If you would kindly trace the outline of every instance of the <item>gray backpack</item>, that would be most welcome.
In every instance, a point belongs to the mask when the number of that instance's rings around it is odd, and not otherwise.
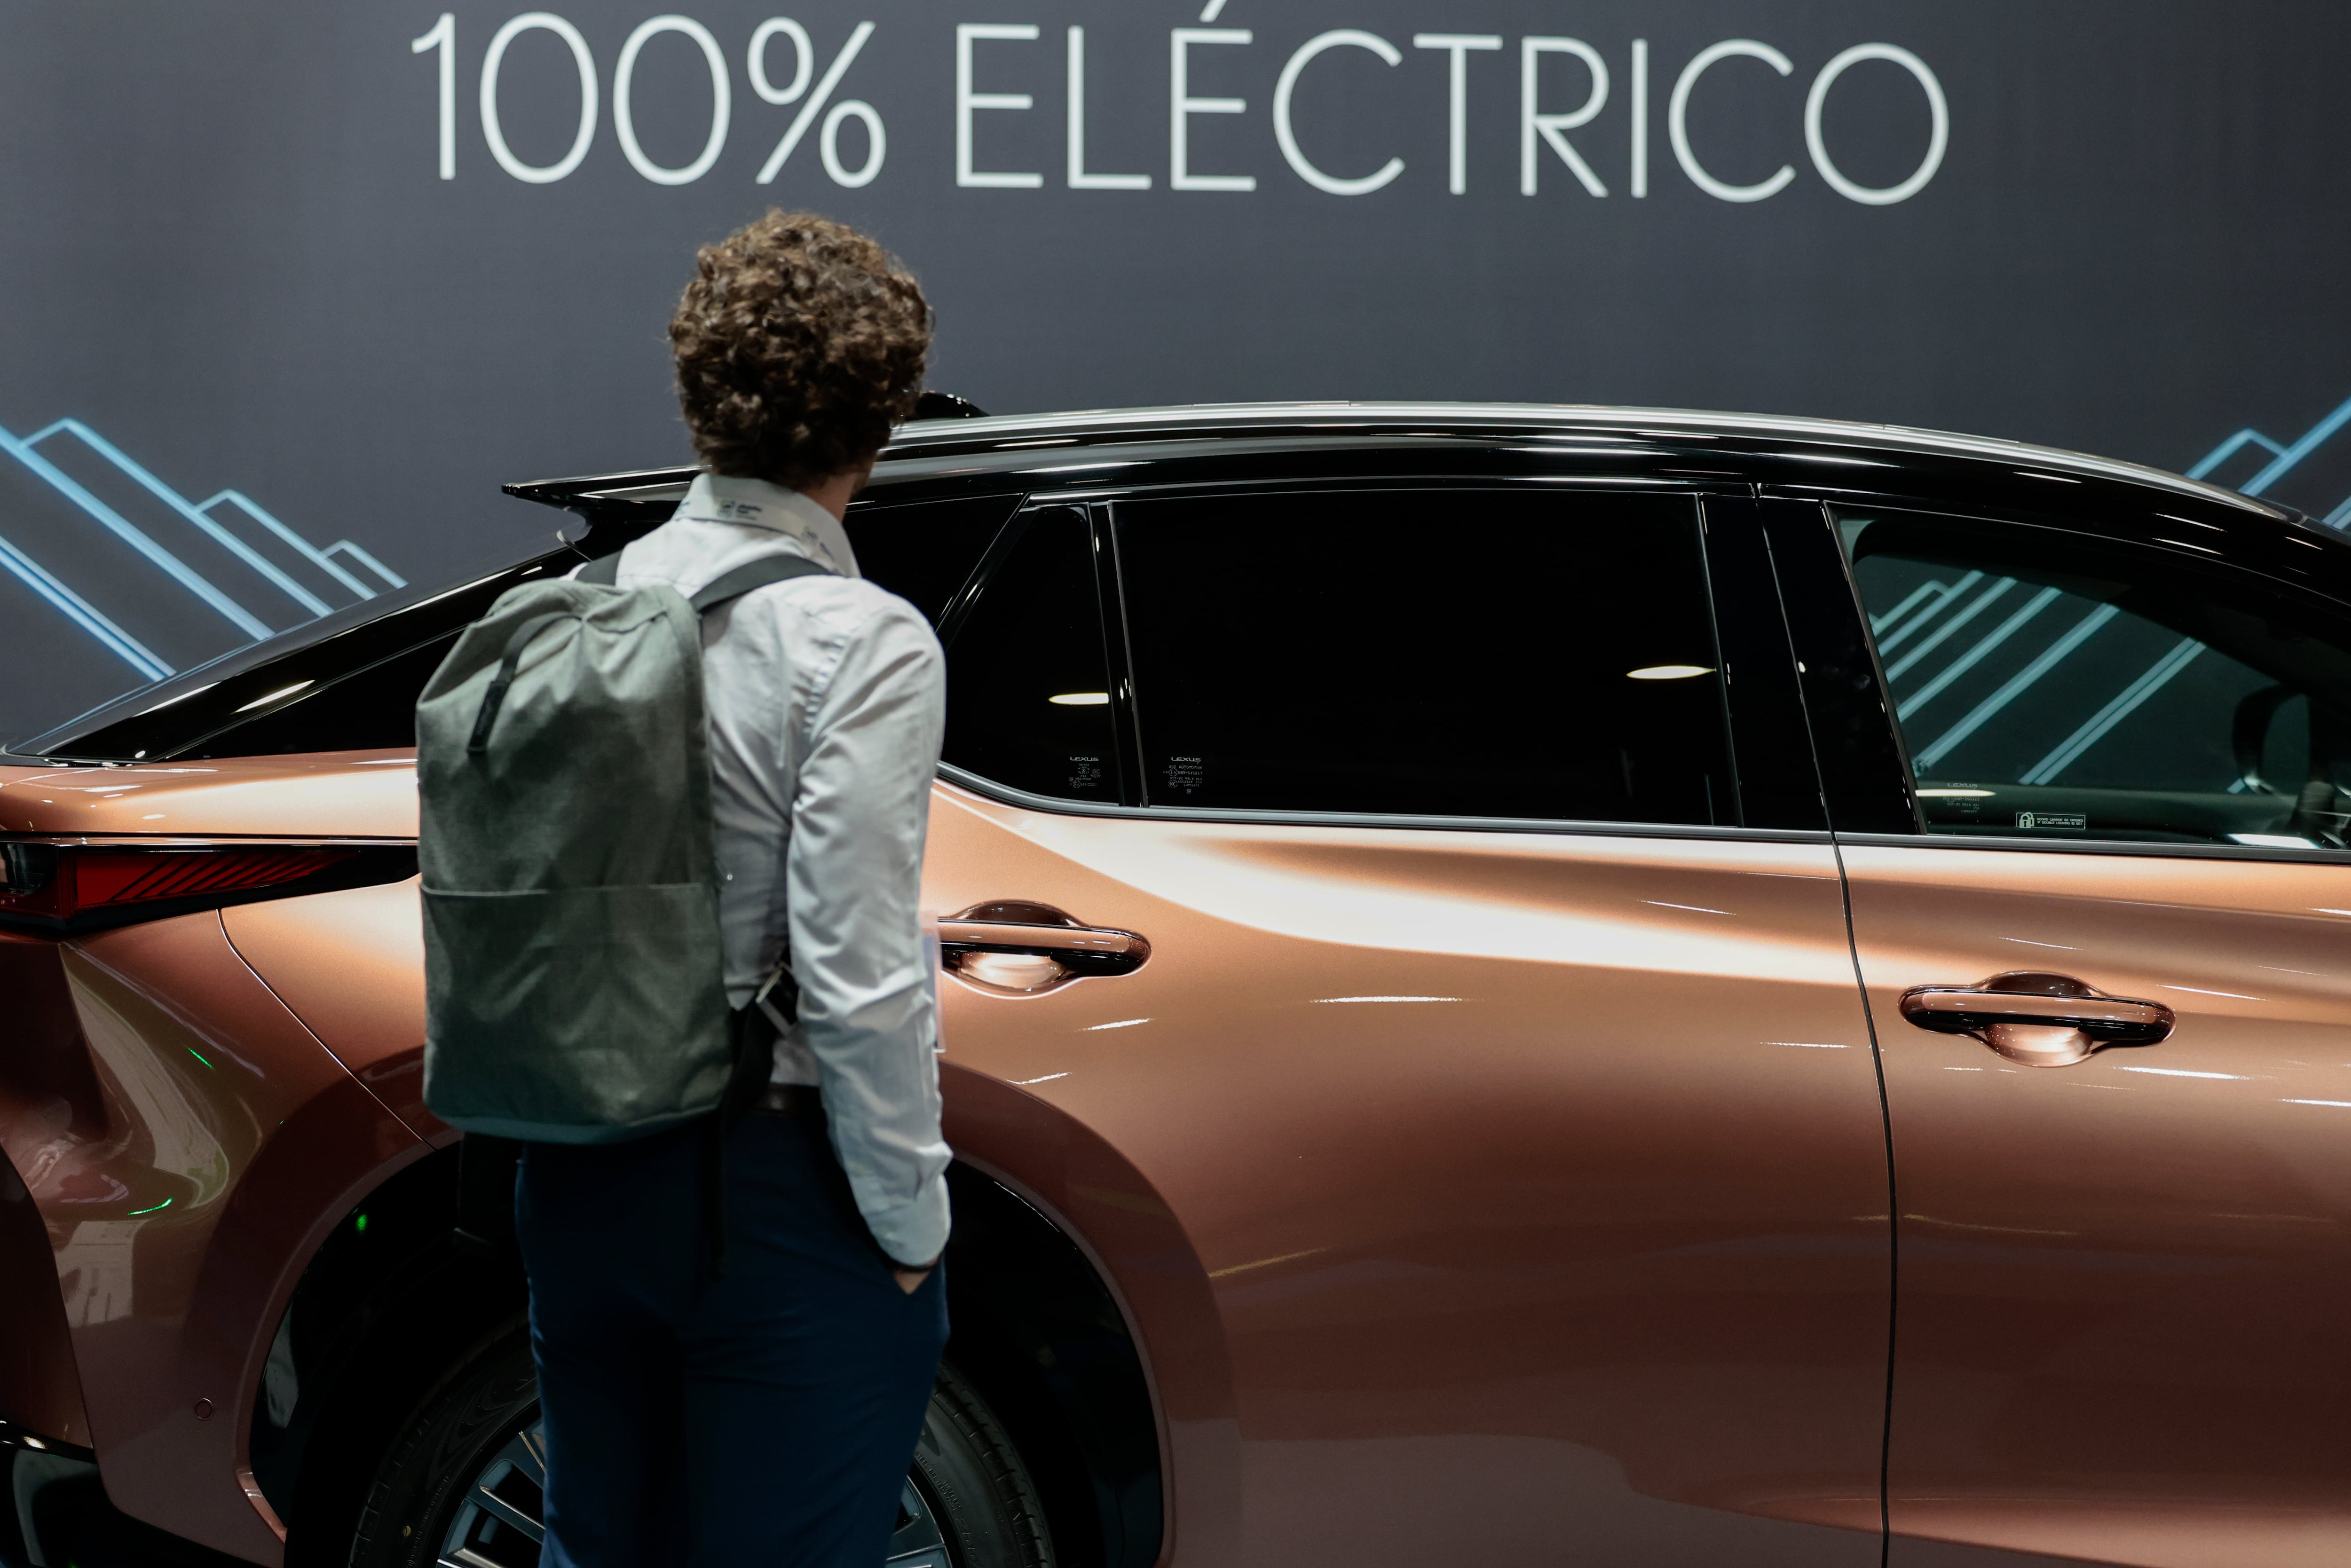
[[[807,559],[780,554],[733,570],[688,600],[669,586],[619,589],[617,554],[593,562],[575,577],[513,588],[461,636],[422,695],[416,710],[427,1010],[424,1098],[435,1116],[470,1134],[560,1144],[604,1144],[647,1135],[740,1103],[765,1084],[768,1033],[753,1008],[730,1016],[724,988],[699,626],[702,612],[759,587],[826,570]]]

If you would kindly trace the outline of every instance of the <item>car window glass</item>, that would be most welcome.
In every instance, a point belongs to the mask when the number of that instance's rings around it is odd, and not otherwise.
[[[1010,548],[991,566],[948,648],[948,707],[944,760],[997,782],[1040,794],[1114,802],[1119,799],[1107,674],[1089,526],[1082,512],[1066,507],[1045,510],[1018,520]]]
[[[1691,497],[1464,489],[1405,492],[1342,491],[1121,502],[1113,507],[1147,800],[1153,805],[1710,824],[1739,821],[1697,509]]]
[[[1838,516],[1915,777],[1928,831],[2078,839],[2339,848],[2345,844],[2345,783],[2351,783],[2351,625],[2335,613],[2232,570],[2050,530],[1900,513],[1842,510]]]
[[[914,503],[861,502],[851,506],[843,521],[862,576],[910,601],[935,625],[955,593],[961,589],[1019,498],[1012,496]]]

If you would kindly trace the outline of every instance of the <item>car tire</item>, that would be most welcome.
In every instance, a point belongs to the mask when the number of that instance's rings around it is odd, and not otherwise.
[[[953,1568],[1054,1568],[1055,1559],[1048,1520],[1029,1470],[987,1402],[951,1364],[941,1364],[909,1478],[922,1493],[943,1536]],[[901,1538],[911,1536],[902,1506]]]
[[[509,1333],[474,1350],[444,1375],[402,1426],[378,1467],[360,1511],[349,1560],[352,1568],[419,1568],[435,1563],[443,1542],[469,1495],[500,1452],[537,1422],[538,1393],[527,1335]],[[536,1560],[536,1540],[517,1561]],[[535,1520],[538,1509],[534,1498],[528,1511]]]
[[[504,1568],[525,1568],[539,1559],[541,1491],[536,1377],[527,1338],[510,1334],[479,1348],[444,1375],[405,1422],[377,1469],[358,1521],[349,1559],[350,1568],[426,1568],[446,1557]],[[986,1400],[954,1367],[942,1364],[909,1473],[887,1562],[894,1568],[1056,1568],[1050,1526],[1029,1471]]]

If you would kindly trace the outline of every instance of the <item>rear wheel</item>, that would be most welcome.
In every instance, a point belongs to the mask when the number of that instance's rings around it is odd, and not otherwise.
[[[534,1568],[539,1559],[546,1472],[535,1375],[527,1341],[508,1338],[475,1354],[447,1375],[402,1427],[374,1477],[350,1552],[350,1568]],[[893,1568],[1054,1568],[1049,1525],[1028,1470],[985,1400],[951,1366],[942,1365],[901,1499],[897,1524],[885,1561]]]

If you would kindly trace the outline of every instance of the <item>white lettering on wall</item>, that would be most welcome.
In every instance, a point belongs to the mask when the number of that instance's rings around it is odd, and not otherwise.
[[[1254,175],[1199,175],[1189,172],[1188,119],[1195,114],[1242,114],[1248,106],[1240,98],[1196,98],[1189,93],[1189,50],[1195,45],[1243,47],[1253,41],[1250,30],[1194,27],[1171,30],[1170,95],[1170,188],[1175,190],[1253,192],[1257,187]]]
[[[438,104],[438,178],[444,181],[455,179],[455,28],[454,14],[443,12],[431,30],[411,42],[413,55],[438,49],[437,68]]]
[[[531,12],[512,17],[497,30],[485,57],[480,80],[480,113],[485,139],[495,161],[512,177],[529,183],[549,183],[562,180],[580,165],[591,143],[599,112],[598,79],[594,61],[583,36],[564,17],[543,12]],[[537,28],[555,33],[570,49],[578,70],[580,102],[576,137],[567,154],[552,165],[538,166],[524,163],[509,150],[500,123],[497,93],[499,73],[507,47],[521,34]]]
[[[1631,99],[1632,124],[1629,193],[1635,200],[1648,196],[1649,58],[1647,40],[1636,38],[1632,43]]]
[[[680,185],[697,180],[715,165],[726,143],[731,111],[730,84],[726,62],[716,38],[701,23],[682,16],[665,15],[648,19],[630,33],[618,61],[613,89],[613,113],[616,136],[626,160],[645,179],[663,185]],[[648,40],[664,32],[680,33],[694,41],[704,53],[712,85],[713,101],[709,131],[704,150],[690,164],[674,170],[655,163],[643,152],[634,129],[631,91],[637,57]]]
[[[1939,169],[1949,141],[1949,111],[1942,88],[1934,72],[1917,55],[1898,47],[1881,42],[1851,47],[1833,58],[1817,76],[1807,97],[1804,121],[1806,143],[1816,170],[1834,189],[1850,200],[1865,204],[1886,205],[1905,201],[1925,187]],[[1822,129],[1823,113],[1829,90],[1840,75],[1853,65],[1874,58],[1899,64],[1915,77],[1927,96],[1932,120],[1929,148],[1914,174],[1895,186],[1880,189],[1860,186],[1844,176],[1831,160],[1825,147]]]
[[[819,145],[822,162],[830,177],[839,185],[854,189],[869,183],[880,172],[886,154],[886,135],[880,116],[869,103],[852,99],[837,103],[824,119]],[[837,145],[838,130],[844,119],[858,118],[865,129],[868,144],[867,161],[859,170],[847,171],[840,161]]]
[[[1700,77],[1717,62],[1738,56],[1763,60],[1784,78],[1794,68],[1787,57],[1772,47],[1753,40],[1737,39],[1716,43],[1695,56],[1677,78],[1669,104],[1668,131],[1675,155],[1687,176],[1702,190],[1724,202],[1752,203],[1776,194],[1794,178],[1793,167],[1783,164],[1773,175],[1757,184],[1740,186],[1717,180],[1701,166],[1690,145],[1687,127],[1687,103]]]
[[[1802,127],[1812,165],[1828,186],[1855,204],[1888,207],[1917,196],[1938,176],[1949,147],[1950,110],[1941,80],[1921,57],[1896,44],[1871,41],[1843,49],[1818,69],[1804,100]],[[723,155],[734,120],[728,60],[713,29],[689,16],[664,13],[642,21],[626,36],[610,84],[615,139],[622,158],[643,179],[664,186],[689,185],[710,173]],[[592,147],[602,101],[597,64],[580,29],[556,13],[531,10],[497,27],[482,59],[478,98],[483,136],[494,163],[517,182],[552,184],[579,169]],[[863,20],[820,76],[810,30],[793,17],[769,16],[751,30],[744,62],[747,82],[760,101],[797,111],[755,179],[769,184],[812,130],[825,172],[837,185],[859,189],[880,177],[889,148],[883,119],[871,103],[833,95],[877,26]],[[1519,164],[1521,194],[1537,195],[1546,146],[1593,198],[1610,192],[1569,134],[1596,122],[1611,105],[1611,68],[1600,50],[1578,37],[1530,36],[1520,38]],[[1897,184],[1865,186],[1845,174],[1829,152],[1823,128],[1832,90],[1852,67],[1875,60],[1901,67],[1919,85],[1931,118],[1931,138],[1916,169]],[[544,166],[524,162],[507,143],[498,93],[508,47],[532,31],[549,32],[570,51],[580,87],[578,118],[565,155]],[[697,156],[680,167],[656,163],[637,137],[636,66],[643,52],[664,33],[680,34],[703,52],[711,86],[708,132]],[[1254,174],[1196,172],[1189,124],[1196,116],[1246,114],[1243,98],[1195,95],[1190,85],[1196,50],[1250,47],[1251,31],[1212,26],[1227,0],[1207,0],[1197,26],[1171,29],[1168,86],[1169,188],[1188,192],[1255,192]],[[1355,27],[1315,32],[1289,57],[1279,74],[1270,115],[1277,151],[1303,182],[1324,193],[1359,196],[1392,186],[1405,173],[1405,160],[1392,154],[1366,175],[1334,174],[1304,152],[1293,118],[1296,91],[1311,64],[1334,48],[1364,49],[1395,68],[1403,56],[1385,37]],[[1033,110],[1031,93],[979,90],[978,43],[1037,43],[1042,30],[1031,23],[956,23],[955,169],[958,186],[1035,190],[1046,183],[1041,172],[984,169],[976,146],[979,114]],[[1723,203],[1756,204],[1788,189],[1798,171],[1787,163],[1754,184],[1736,184],[1714,175],[1692,144],[1689,105],[1709,70],[1729,59],[1758,59],[1785,79],[1796,68],[1782,51],[1760,40],[1735,37],[1701,48],[1675,76],[1666,124],[1675,160],[1697,189]],[[1413,33],[1413,48],[1446,54],[1447,191],[1468,193],[1469,55],[1505,49],[1502,34]],[[1154,175],[1089,170],[1086,28],[1067,27],[1066,185],[1073,191],[1149,190]],[[434,58],[435,172],[442,182],[456,178],[457,21],[446,11],[408,47]],[[1650,41],[1629,39],[1627,190],[1637,200],[1650,196]],[[1574,109],[1545,108],[1541,73],[1547,55],[1579,60],[1590,85]],[[769,71],[769,48],[780,38],[793,46],[791,78],[779,87]],[[853,120],[864,135],[863,162],[851,168],[841,158],[842,129]],[[1346,152],[1325,152],[1326,161],[1346,166]]]
[[[1441,49],[1448,52],[1448,190],[1455,195],[1466,193],[1467,97],[1466,57],[1468,51],[1499,51],[1505,42],[1499,35],[1416,34],[1413,42],[1416,49]]]
[[[805,30],[786,17],[763,23],[753,37],[751,75],[755,86],[768,102],[782,105],[798,99],[806,88],[811,46]],[[876,28],[871,20],[861,22],[801,108],[756,177],[759,184],[773,182]],[[792,37],[802,59],[791,88],[778,94],[768,85],[761,55],[771,28]],[[878,128],[878,117],[872,117],[869,123]]]
[[[1274,98],[1273,113],[1277,142],[1290,166],[1312,187],[1336,195],[1359,195],[1374,192],[1392,182],[1405,167],[1400,157],[1392,156],[1380,169],[1368,175],[1349,179],[1327,174],[1308,160],[1297,143],[1290,118],[1291,97],[1297,82],[1309,62],[1329,48],[1346,47],[1371,51],[1391,68],[1401,65],[1402,56],[1390,43],[1375,35],[1355,29],[1339,29],[1320,34],[1300,47],[1286,64],[1279,78]]]
[[[774,17],[762,22],[753,34],[747,56],[747,72],[757,94],[770,105],[786,106],[797,100],[807,89],[813,72],[814,52],[812,42],[804,26],[790,17]],[[766,71],[766,51],[771,38],[779,35],[791,38],[796,49],[796,68],[791,85],[780,89],[773,86]]]
[[[1595,48],[1578,38],[1528,37],[1521,40],[1520,187],[1523,195],[1533,196],[1538,191],[1538,135],[1567,163],[1591,196],[1605,197],[1606,188],[1563,134],[1590,122],[1604,109],[1609,94],[1609,75],[1605,62]],[[1552,114],[1539,113],[1539,68],[1542,54],[1570,54],[1583,61],[1590,74],[1592,87],[1583,105],[1573,111]]]
[[[1067,183],[1071,189],[1117,190],[1148,189],[1153,182],[1148,174],[1090,173],[1085,168],[1085,68],[1083,27],[1072,25],[1068,30],[1067,74]]]
[[[1037,25],[959,24],[956,28],[956,182],[959,186],[990,188],[1040,188],[1044,182],[1041,173],[977,171],[974,157],[974,113],[979,110],[1024,111],[1033,108],[1033,97],[1025,93],[977,93],[974,91],[974,44],[981,40],[1035,41],[1040,37]]]

